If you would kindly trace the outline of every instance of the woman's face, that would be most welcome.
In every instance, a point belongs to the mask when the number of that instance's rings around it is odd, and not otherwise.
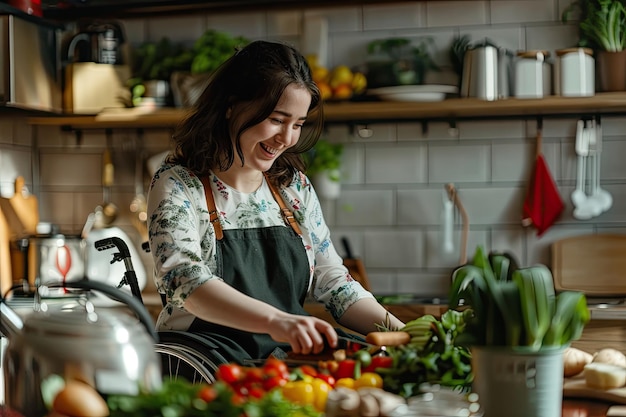
[[[297,144],[300,137],[303,125],[306,119],[311,100],[311,94],[307,89],[295,84],[291,84],[285,89],[274,110],[265,120],[247,130],[242,134],[240,142],[245,163],[243,169],[265,172],[270,168],[276,159],[287,149]],[[236,160],[233,166],[241,167],[241,162],[236,154]]]

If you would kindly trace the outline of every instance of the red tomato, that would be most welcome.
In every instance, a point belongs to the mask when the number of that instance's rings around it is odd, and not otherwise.
[[[318,373],[318,372],[313,366],[307,365],[302,365],[298,368],[302,371],[303,374],[313,376],[311,377],[316,377]]]
[[[262,382],[265,377],[264,372],[261,368],[249,368],[245,374],[243,380],[248,383],[253,383]]]
[[[256,398],[262,398],[265,394],[266,392],[262,387],[258,386],[254,386],[250,388],[248,393],[249,397]]]
[[[339,361],[337,369],[333,374],[336,379],[345,378],[354,378],[355,369],[356,361],[352,359],[344,359],[346,360]]]
[[[334,386],[336,382],[335,378],[332,375],[324,373],[318,373],[315,377],[324,381],[332,387],[334,387]]]
[[[266,391],[270,391],[271,389],[284,386],[287,383],[288,379],[281,376],[273,375],[275,376],[270,376],[263,381],[263,389]]]
[[[391,368],[393,363],[393,358],[386,356],[382,356],[378,355],[372,357],[372,361],[368,366],[363,369],[363,372],[374,372],[378,368]]]
[[[210,386],[204,386],[199,390],[198,395],[199,398],[208,403],[211,402],[217,398],[218,394],[214,387]]]
[[[242,370],[240,366],[236,364],[232,363],[224,364],[219,365],[218,369],[216,372],[216,378],[226,383],[231,385],[238,381],[242,376]]]
[[[270,358],[266,360],[263,366],[263,370],[266,375],[275,376],[279,376],[286,379],[289,377],[289,370],[286,364],[282,361],[274,358]]]

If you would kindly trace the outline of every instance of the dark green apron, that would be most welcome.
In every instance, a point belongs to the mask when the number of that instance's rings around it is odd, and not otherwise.
[[[265,228],[223,230],[223,238],[217,240],[218,269],[215,273],[223,278],[225,282],[243,293],[272,305],[281,310],[292,314],[309,315],[303,307],[309,284],[310,267],[301,236],[290,227],[274,226]],[[188,330],[200,334],[216,344],[220,353],[227,359],[243,364],[244,360],[266,358],[278,347],[285,351],[291,350],[289,344],[275,342],[268,334],[246,332],[215,324],[196,318]],[[210,187],[205,184],[207,199],[213,200]],[[211,204],[215,201],[208,201],[210,212]]]

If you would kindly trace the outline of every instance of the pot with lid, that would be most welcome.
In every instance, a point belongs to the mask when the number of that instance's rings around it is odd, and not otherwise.
[[[162,380],[160,361],[154,347],[156,337],[150,316],[141,303],[132,296],[109,285],[98,282],[84,280],[65,284],[70,287],[102,292],[112,298],[127,304],[139,319],[126,312],[112,309],[94,309],[90,301],[82,300],[61,304],[41,304],[39,310],[27,315],[23,321],[7,304],[6,300],[0,301],[0,332],[7,337],[9,342],[3,361],[5,388],[5,402],[7,406],[27,416],[42,416],[47,414],[49,405],[63,384],[73,380],[85,382],[102,395],[117,394],[134,395],[142,391],[154,391],[160,389]]]

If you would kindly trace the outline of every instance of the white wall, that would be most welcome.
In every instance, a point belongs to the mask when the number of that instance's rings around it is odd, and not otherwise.
[[[522,206],[535,155],[535,120],[458,122],[458,136],[450,136],[448,124],[430,123],[426,134],[418,123],[372,125],[374,136],[362,140],[346,126],[330,126],[327,136],[346,144],[343,171],[346,178],[340,200],[324,202],[325,213],[338,243],[341,236],[348,236],[357,255],[364,258],[374,290],[379,293],[409,292],[424,295],[446,295],[451,269],[459,263],[458,253],[444,257],[439,249],[444,184],[453,182],[470,217],[469,256],[480,243],[488,249],[513,251],[523,266],[539,262],[550,265],[550,243],[565,236],[601,232],[626,233],[625,213],[626,171],[621,161],[626,149],[626,118],[604,118],[605,143],[602,164],[602,185],[613,194],[614,204],[611,210],[589,221],[574,220],[569,196],[575,185],[574,119],[545,119],[542,148],[567,207],[559,223],[538,239],[534,230],[521,227]],[[124,22],[128,39],[133,45],[167,36],[174,42],[191,43],[209,27],[250,38],[284,40],[300,45],[307,17],[325,15],[329,23],[328,65],[359,65],[365,61],[368,41],[393,36],[413,37],[432,36],[437,47],[436,59],[441,66],[448,66],[447,49],[455,34],[469,34],[473,40],[489,38],[512,50],[537,49],[551,51],[576,44],[576,26],[561,24],[560,15],[568,0],[496,0],[412,2],[334,8],[227,14],[196,14],[189,16],[128,20]],[[26,171],[28,183],[36,188],[41,201],[41,220],[57,222],[66,233],[78,233],[89,211],[102,200],[100,184],[100,160],[105,142],[103,132],[86,132],[80,145],[72,133],[40,128],[33,134],[23,121],[2,117],[0,139],[0,184],[3,195],[12,191],[11,184],[16,173]],[[134,130],[114,131],[114,159],[117,166],[113,197],[120,207],[126,208],[133,196]],[[167,147],[170,131],[147,131],[143,142],[151,155]],[[126,209],[117,223],[133,234],[130,216]],[[9,169],[4,161],[18,161]],[[431,81],[437,82],[437,74],[431,74]]]

